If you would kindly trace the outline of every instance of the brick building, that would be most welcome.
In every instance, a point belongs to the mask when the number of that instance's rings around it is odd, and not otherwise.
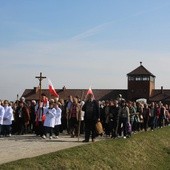
[[[104,100],[117,99],[117,98],[120,93],[124,99],[134,101],[141,98],[145,98],[148,102],[152,102],[153,101],[157,102],[161,101],[166,103],[170,103],[170,90],[161,88],[159,89],[155,89],[155,76],[142,65],[142,62],[140,62],[140,66],[135,69],[129,73],[127,75],[127,79],[128,89],[93,89],[93,92],[97,100]],[[87,89],[68,89],[64,87],[61,89],[56,89],[57,92],[62,99],[67,100],[69,95],[76,96],[77,96],[81,99],[84,99],[87,92]],[[35,87],[36,88],[30,89],[26,89],[22,95],[22,97],[25,97],[27,101],[34,100],[38,100],[39,98],[39,89]],[[42,93],[47,94],[45,95],[49,98],[54,98],[52,95],[51,97],[48,89],[42,89]]]
[[[136,100],[140,98],[144,98],[148,100],[151,96],[153,91],[154,91],[155,87],[155,76],[145,68],[142,64],[142,62],[140,62],[140,66],[136,68],[136,69],[131,72],[127,74],[128,80],[128,96],[128,100],[132,100],[132,101]]]

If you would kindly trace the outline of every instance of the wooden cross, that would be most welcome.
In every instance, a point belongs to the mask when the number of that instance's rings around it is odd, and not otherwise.
[[[36,77],[39,81],[39,89],[40,87],[39,94],[39,100],[41,100],[41,96],[42,86],[42,80],[46,78],[45,76],[42,76],[42,72],[40,72],[40,76],[36,76],[35,79]]]

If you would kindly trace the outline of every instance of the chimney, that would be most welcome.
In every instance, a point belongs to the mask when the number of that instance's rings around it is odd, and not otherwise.
[[[163,86],[161,86],[161,94],[163,94]]]
[[[142,62],[140,62],[140,67],[142,64]]]
[[[62,89],[64,92],[66,89],[66,87],[64,85]]]

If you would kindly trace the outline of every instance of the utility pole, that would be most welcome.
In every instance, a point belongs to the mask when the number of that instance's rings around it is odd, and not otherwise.
[[[39,81],[39,89],[40,87],[39,92],[39,100],[41,100],[41,96],[42,86],[42,80],[46,78],[45,76],[42,76],[42,72],[40,72],[40,76],[36,76],[35,79],[36,77]]]

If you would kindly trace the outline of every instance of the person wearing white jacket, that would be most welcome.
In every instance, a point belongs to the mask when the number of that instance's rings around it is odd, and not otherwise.
[[[3,127],[2,125],[3,129],[2,132],[3,130],[3,135],[6,136],[11,136],[11,129],[12,121],[14,120],[13,111],[12,107],[8,105],[10,104],[9,103],[6,99],[4,102],[4,112],[3,123]]]
[[[4,107],[2,105],[2,101],[0,99],[0,138],[2,134],[2,127],[3,123],[4,111]]]
[[[43,110],[46,112],[44,112],[46,117],[44,122],[45,132],[45,133],[42,137],[45,139],[48,132],[50,136],[49,138],[52,139],[53,127],[54,129],[55,123],[56,109],[54,107],[54,102],[52,101],[49,102],[49,107],[47,107]]]
[[[56,103],[55,106],[56,111],[55,122],[54,133],[56,138],[58,138],[60,129],[61,121],[62,110],[61,110],[59,106],[62,105],[60,103]]]

